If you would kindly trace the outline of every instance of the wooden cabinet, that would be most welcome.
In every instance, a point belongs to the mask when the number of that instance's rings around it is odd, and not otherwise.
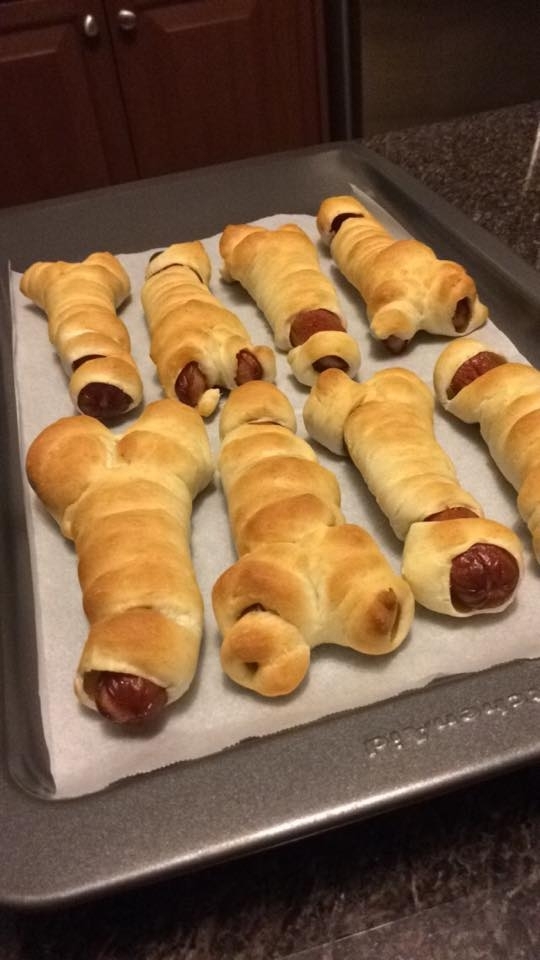
[[[301,0],[194,0],[170,3],[136,0],[130,5],[137,18],[132,30],[117,29],[118,11],[112,10],[111,32],[134,148],[141,177],[319,142],[324,133],[319,40],[315,4]]]
[[[0,206],[5,206],[204,165],[317,143],[327,138],[324,39],[319,0],[177,0],[171,2],[104,0],[10,0],[0,4],[0,86],[4,94],[0,122]]]
[[[132,149],[126,134],[126,122],[103,12],[97,0],[89,0],[83,7],[79,0],[18,0],[0,4],[0,88],[2,92],[0,115],[0,205],[5,206],[104,185],[136,177],[136,168]],[[85,15],[94,16],[100,28],[100,35],[93,39],[85,38],[82,24]]]

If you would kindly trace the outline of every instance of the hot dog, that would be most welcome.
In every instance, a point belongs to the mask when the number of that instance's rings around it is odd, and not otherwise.
[[[101,419],[110,419],[128,412],[132,408],[133,400],[126,392],[115,385],[97,382],[90,382],[78,392],[77,405],[81,413]]]
[[[461,265],[450,261],[439,260],[431,248],[413,239],[396,240],[354,196],[337,196],[325,199],[318,210],[317,222],[320,235],[329,246],[333,260],[346,278],[358,291],[365,302],[371,333],[393,353],[401,353],[419,330],[452,337],[460,336],[477,328],[487,320],[487,309],[479,300],[474,282]]]
[[[301,383],[310,385],[324,368],[338,368],[352,376],[356,374],[361,359],[357,344],[347,332],[335,289],[320,269],[316,248],[304,231],[292,223],[271,231],[258,225],[227,225],[220,240],[220,252],[223,259],[223,280],[240,282],[257,304],[272,329],[277,348],[285,351],[294,374]]]
[[[454,374],[446,392],[448,399],[451,399],[465,387],[490,370],[506,362],[503,358],[491,351],[481,351],[471,357],[459,366]]]
[[[28,449],[26,468],[30,483],[67,538],[75,543],[83,605],[90,627],[77,669],[75,689],[80,702],[115,723],[147,722],[187,690],[195,673],[202,631],[202,600],[191,562],[189,543],[192,499],[208,484],[214,472],[208,439],[201,416],[187,406],[168,399],[149,404],[137,421],[122,435],[114,434],[97,420],[84,415],[62,419],[43,430]]]
[[[455,609],[467,610],[497,607],[505,603],[515,592],[520,573],[516,559],[504,548],[488,543],[474,543],[463,552],[452,558],[450,572],[450,596]],[[478,518],[478,514],[466,507],[449,507],[430,516],[424,517],[424,522],[435,521],[446,521],[473,517]]]
[[[247,349],[242,349],[236,355],[237,366],[236,367],[235,384],[239,386],[251,380],[259,380],[264,379],[264,370],[259,360],[254,353]]]
[[[321,643],[336,643],[362,653],[375,655],[391,653],[405,640],[415,611],[412,593],[403,579],[393,572],[373,539],[358,526],[346,523],[340,509],[340,491],[335,476],[318,462],[310,445],[295,434],[295,414],[286,396],[273,385],[253,380],[232,393],[223,407],[220,423],[221,444],[219,471],[239,559],[217,579],[212,595],[214,610],[222,636],[221,661],[226,674],[237,683],[266,697],[284,696],[298,687],[308,672],[311,648]]]
[[[143,392],[141,379],[130,351],[129,333],[115,312],[130,293],[129,278],[119,261],[109,253],[94,253],[80,263],[50,262],[36,262],[25,271],[20,282],[21,292],[39,306],[47,314],[49,334],[69,378],[69,391],[74,404],[81,413],[106,420],[121,416],[140,404]]]
[[[309,434],[336,453],[347,453],[358,468],[398,537],[403,541],[402,572],[419,603],[431,610],[457,617],[504,610],[515,596],[523,562],[520,540],[509,528],[484,517],[481,505],[459,485],[453,464],[436,441],[433,430],[433,394],[413,372],[397,367],[380,371],[362,384],[354,383],[337,371],[323,373],[313,388],[304,408],[304,419]]]
[[[165,688],[145,678],[123,673],[107,671],[101,671],[97,676],[93,692],[94,699],[97,710],[104,717],[116,723],[128,723],[146,721],[160,713],[167,703],[167,692]]]
[[[177,398],[182,402],[193,407],[198,407],[204,394],[210,388],[207,380],[199,365],[196,361],[191,361],[183,367],[175,381],[174,388]],[[250,381],[264,378],[264,371],[262,365],[254,354],[245,348],[236,353],[236,372],[234,378],[234,382],[237,386]]]
[[[337,315],[327,310],[306,310],[296,315],[292,321],[289,335],[291,347],[297,347],[307,342],[314,334],[329,331],[344,331],[343,323]],[[341,369],[348,374],[349,368],[345,359],[335,355],[327,355],[315,360],[312,365],[314,370],[318,373],[325,369],[334,368]]]
[[[219,401],[221,387],[230,390],[252,379],[275,379],[275,360],[272,349],[253,345],[246,330],[238,317],[224,307],[209,289],[211,263],[201,242],[177,243],[153,254],[148,263],[141,297],[151,337],[151,356],[156,365],[158,377],[167,396],[193,407],[203,416],[211,415]]]
[[[304,343],[312,336],[316,333],[331,330],[344,331],[343,321],[334,313],[328,310],[320,309],[315,310],[306,310],[299,313],[292,319],[289,334],[290,346],[295,347]]]
[[[503,608],[514,595],[520,575],[519,565],[515,557],[506,549],[492,543],[474,543],[463,552],[452,558],[450,576],[450,593],[453,606],[464,611],[498,609]]]
[[[189,406],[197,408],[203,396],[208,389],[208,383],[197,362],[191,361],[182,368],[175,381],[174,386],[175,394],[179,400]]]
[[[444,408],[464,422],[479,424],[481,434],[497,467],[518,493],[517,502],[518,509],[532,536],[535,557],[540,563],[540,372],[525,362],[510,362],[481,342],[468,338],[446,348],[440,354],[434,369],[434,383],[436,395]]]

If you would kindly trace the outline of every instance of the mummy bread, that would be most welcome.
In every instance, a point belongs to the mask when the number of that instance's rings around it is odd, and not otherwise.
[[[320,371],[328,367],[338,367],[354,377],[360,365],[359,345],[346,331],[346,322],[341,313],[335,289],[320,269],[316,248],[304,231],[293,223],[275,230],[249,225],[228,225],[220,238],[220,252],[223,259],[222,278],[227,281],[239,281],[256,303],[270,325],[278,349],[288,351],[288,361],[297,380],[306,385],[312,384]]]
[[[512,603],[523,566],[521,544],[516,535],[506,527],[483,516],[482,508],[472,496],[460,487],[451,461],[436,441],[433,430],[433,395],[427,386],[411,371],[397,367],[382,370],[362,384],[352,382],[338,370],[327,371],[320,376],[305,405],[304,419],[308,433],[335,453],[347,452],[359,470],[398,538],[404,541],[402,573],[410,585],[417,601],[428,609],[457,617],[499,612]]]
[[[479,341],[468,338],[450,345],[440,354],[434,369],[434,384],[437,397],[444,408],[466,423],[477,423],[494,461],[501,472],[518,493],[517,503],[519,511],[532,536],[535,557],[540,563],[540,371],[525,363],[507,362],[505,357]]]
[[[65,537],[75,542],[84,609],[91,626],[76,673],[75,690],[80,702],[116,722],[141,721],[153,716],[187,690],[195,673],[202,631],[202,601],[191,563],[189,541],[192,500],[208,483],[212,475],[212,460],[203,421],[193,409],[168,399],[150,404],[135,423],[121,436],[115,435],[97,420],[86,416],[66,417],[47,427],[32,443],[27,454],[27,474],[32,487],[59,525]]]
[[[213,589],[213,607],[223,639],[221,658],[225,673],[239,684],[267,697],[289,694],[301,683],[309,667],[311,648],[323,643],[334,643],[368,654],[385,654],[397,649],[408,633],[414,613],[414,601],[408,585],[391,568],[372,538],[360,527],[346,523],[340,509],[340,490],[335,476],[318,463],[310,445],[296,435],[295,413],[286,397],[272,384],[254,380],[231,393],[223,408],[220,423],[222,443],[218,466],[227,502],[230,521],[240,559],[220,576]]]
[[[212,266],[201,242],[177,243],[154,255],[148,263],[141,298],[151,336],[151,356],[156,365],[159,380],[167,396],[195,407],[202,416],[209,416],[219,403],[220,386],[230,390],[249,379],[275,379],[275,358],[272,350],[264,346],[253,346],[246,330],[236,315],[224,307],[208,288]]]
[[[487,320],[487,309],[479,300],[474,282],[463,267],[451,261],[439,260],[431,248],[415,239],[394,239],[354,196],[336,196],[323,200],[317,215],[317,224],[321,237],[330,247],[332,257],[341,272],[358,291],[365,302],[371,332],[376,339],[383,341],[390,351],[399,354],[420,329],[430,333],[454,337],[466,334],[481,326]]]
[[[102,419],[110,419],[126,413],[140,404],[143,393],[141,378],[130,352],[130,339],[127,329],[115,312],[131,292],[129,279],[121,264],[111,253],[93,253],[80,263],[52,262],[36,262],[25,271],[20,282],[21,292],[47,313],[50,340],[55,347],[69,380],[69,390],[73,403],[80,412]]]

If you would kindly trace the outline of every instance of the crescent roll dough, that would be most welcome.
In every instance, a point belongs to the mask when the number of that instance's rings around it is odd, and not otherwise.
[[[414,239],[394,239],[382,225],[354,196],[336,196],[323,200],[317,215],[317,224],[321,237],[329,244],[332,257],[341,272],[358,291],[365,302],[371,332],[376,339],[383,341],[392,352],[400,352],[420,329],[430,333],[454,337],[466,334],[481,326],[487,319],[487,309],[479,300],[474,282],[462,266],[451,261],[439,260],[430,247]]]
[[[310,445],[296,435],[295,413],[286,397],[274,385],[255,380],[233,391],[224,405],[220,423],[222,441],[219,469],[232,529],[240,559],[220,576],[213,589],[214,612],[223,637],[221,657],[225,673],[239,684],[267,697],[288,694],[300,684],[308,670],[311,648],[323,643],[335,643],[368,654],[386,654],[396,649],[408,633],[414,613],[414,601],[408,585],[391,568],[372,538],[360,527],[346,523],[340,509],[340,491],[335,475],[319,464]]]
[[[236,315],[224,307],[208,288],[211,272],[211,264],[202,243],[196,241],[172,245],[151,258],[148,264],[141,297],[151,337],[151,356],[156,365],[158,377],[167,396],[187,403],[205,417],[213,412],[219,402],[220,386],[230,390],[248,379],[275,379],[275,358],[272,350],[264,346],[253,346],[246,330]]]
[[[354,382],[335,369],[320,375],[305,405],[304,419],[309,435],[336,453],[348,453],[389,521],[397,537],[404,541],[402,572],[419,603],[433,611],[459,617],[501,611],[512,602],[523,565],[521,543],[512,531],[497,522],[484,518],[480,504],[459,485],[453,464],[437,442],[433,430],[433,393],[413,372],[398,367],[381,370],[361,385]]]
[[[193,409],[168,399],[151,403],[133,425],[122,435],[115,435],[97,420],[86,416],[64,417],[46,428],[32,443],[27,454],[27,474],[32,487],[57,522],[64,536],[75,542],[83,605],[91,626],[76,673],[75,690],[81,702],[115,721],[143,720],[185,693],[195,673],[202,631],[203,605],[191,562],[189,541],[192,499],[209,483],[214,469],[203,421]]]
[[[103,419],[117,417],[137,407],[142,402],[143,388],[139,373],[130,352],[130,337],[124,324],[115,311],[130,294],[130,281],[120,262],[110,252],[93,253],[80,263],[52,262],[36,262],[25,271],[20,281],[20,291],[47,314],[50,341],[55,347],[69,381],[69,390],[72,401],[80,412]]]
[[[239,281],[256,303],[272,329],[277,348],[288,352],[288,361],[297,380],[307,386],[313,383],[322,368],[337,365],[351,376],[355,376],[360,364],[360,354],[357,342],[346,332],[346,321],[342,315],[334,287],[321,271],[315,246],[305,232],[298,225],[288,224],[275,230],[251,225],[228,225],[220,239],[220,250],[223,260],[222,278],[228,281]]]
[[[440,354],[434,369],[434,383],[437,396],[443,407],[465,423],[479,423],[481,434],[497,467],[518,493],[517,503],[518,509],[532,536],[535,556],[540,563],[540,371],[525,363],[510,362],[482,342],[469,338],[451,345]],[[455,377],[457,382],[455,388],[451,389]]]

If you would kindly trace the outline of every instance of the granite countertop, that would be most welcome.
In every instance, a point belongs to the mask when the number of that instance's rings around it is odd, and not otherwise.
[[[441,196],[461,209],[466,215],[502,240],[526,261],[540,270],[540,100],[527,104],[420,127],[374,136],[364,141],[366,145],[408,171]]]
[[[538,960],[540,953],[540,766],[522,769],[454,793],[232,863],[78,906],[40,913],[0,912],[0,959],[31,960],[38,958],[120,960],[315,960],[479,960]],[[540,149],[538,145],[540,108],[540,102],[369,138],[367,145],[408,170],[503,241],[530,264],[540,269]]]

